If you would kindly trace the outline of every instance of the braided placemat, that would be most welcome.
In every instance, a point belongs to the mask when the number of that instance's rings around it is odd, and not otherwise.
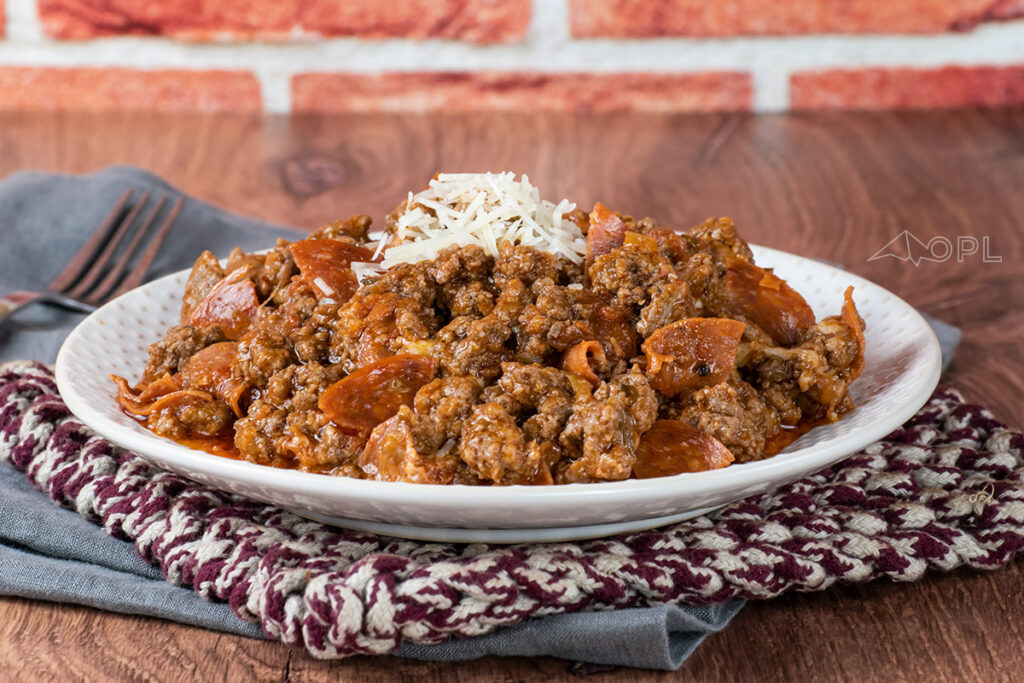
[[[980,406],[966,404],[956,390],[940,387],[922,410],[903,427],[840,464],[767,495],[750,497],[711,515],[663,529],[586,542],[514,546],[450,545],[397,540],[332,528],[266,505],[214,490],[156,468],[94,434],[71,415],[57,393],[51,370],[41,364],[21,362],[0,366],[0,456],[22,470],[57,503],[76,510],[117,537],[134,542],[142,558],[160,566],[169,582],[192,586],[203,598],[226,600],[241,618],[262,624],[267,635],[324,657],[391,652],[405,639],[419,643],[484,634],[498,627],[556,613],[642,606],[675,601],[710,604],[733,597],[768,598],[790,589],[821,590],[836,582],[863,582],[882,577],[903,581],[918,579],[930,568],[946,571],[962,565],[986,570],[1004,565],[1024,546],[1024,434],[1007,429]]]

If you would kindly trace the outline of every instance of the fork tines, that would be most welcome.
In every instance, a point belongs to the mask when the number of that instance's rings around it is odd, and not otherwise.
[[[184,198],[178,197],[165,212],[168,196],[162,193],[150,207],[150,191],[145,191],[133,202],[132,191],[127,190],[99,227],[79,250],[63,270],[50,284],[50,289],[91,305],[98,305],[141,284],[164,239],[174,223],[184,204]],[[153,227],[162,214],[163,219],[154,231]],[[140,248],[145,244],[147,248],[139,254]]]

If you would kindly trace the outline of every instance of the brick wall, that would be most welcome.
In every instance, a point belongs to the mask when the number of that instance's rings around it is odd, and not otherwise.
[[[402,0],[0,0],[0,109],[107,109],[111,108],[289,112],[451,110],[689,111],[996,106],[1024,104],[1024,0]]]

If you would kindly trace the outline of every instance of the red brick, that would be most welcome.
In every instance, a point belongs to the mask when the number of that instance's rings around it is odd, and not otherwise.
[[[369,111],[608,111],[700,111],[749,110],[753,95],[749,74],[734,72],[711,72],[660,74],[648,73],[580,74],[442,72],[392,73],[382,74],[307,73],[292,77],[293,110],[298,112]]]
[[[732,0],[728,2],[716,0],[569,0],[571,34],[576,37],[619,37],[778,35],[824,33],[935,33],[968,29],[983,21],[1003,20],[1024,16],[1024,0]]]
[[[176,70],[150,71],[124,69],[24,67],[0,67],[0,110],[190,110],[213,111],[257,111],[262,108],[258,81],[251,73],[240,71],[198,71]]]
[[[940,108],[982,106],[988,107],[1024,104],[1024,65],[1006,67],[949,67],[933,69],[881,68],[854,70],[835,70],[796,73],[790,79],[791,109],[865,109]]]
[[[531,0],[354,0],[161,0],[155,3],[136,0],[39,0],[39,11],[46,34],[59,39],[86,39],[104,35],[134,34],[170,36],[186,40],[292,40],[306,35],[379,37],[441,38],[477,42],[511,42],[523,39],[530,23]]]

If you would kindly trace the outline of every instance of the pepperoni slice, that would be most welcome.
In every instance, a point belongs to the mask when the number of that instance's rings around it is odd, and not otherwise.
[[[202,349],[189,359],[180,374],[184,386],[190,389],[207,390],[230,405],[238,418],[243,415],[239,402],[251,385],[232,374],[232,367],[237,351],[237,342],[228,341],[213,344]]]
[[[565,351],[561,365],[563,370],[577,374],[595,387],[600,384],[601,379],[594,370],[595,365],[599,370],[606,362],[606,357],[603,348],[599,342],[592,340],[588,340],[576,344]]]
[[[739,321],[723,318],[686,318],[657,329],[643,344],[642,349],[647,359],[647,373],[653,387],[665,395],[670,397],[725,381],[733,369],[737,350],[745,325]]]
[[[393,416],[373,429],[358,460],[359,466],[369,478],[384,481],[402,481],[429,484],[449,484],[453,482],[460,460],[452,449],[432,456],[423,457],[416,451],[410,427],[400,416]]]
[[[586,239],[586,262],[589,267],[598,257],[623,245],[626,231],[625,225],[621,218],[605,206],[598,202],[589,216],[589,226]]]
[[[333,299],[337,303],[346,302],[358,288],[358,282],[350,263],[372,261],[373,252],[363,247],[332,239],[307,239],[290,244],[290,250],[303,279],[319,296]]]
[[[405,354],[388,357],[357,370],[331,385],[321,396],[318,402],[319,408],[345,433],[365,437],[378,425],[396,414],[402,405],[411,405],[413,398],[418,390],[433,379],[435,370],[435,360],[429,356]]]
[[[250,267],[240,267],[227,275],[211,289],[195,307],[188,316],[187,323],[196,327],[203,328],[218,325],[229,340],[237,340],[247,331],[258,311],[259,303],[253,282],[249,279]]]
[[[815,325],[815,317],[813,311],[804,298],[784,281],[772,273],[750,263],[736,259],[728,259],[724,282],[730,308],[763,329],[776,343],[786,347],[794,346],[802,341],[807,330]]]
[[[733,462],[734,456],[719,440],[698,430],[687,423],[674,420],[658,420],[641,438],[633,471],[634,475],[641,479],[675,475],[680,473],[705,471],[724,467]]]

